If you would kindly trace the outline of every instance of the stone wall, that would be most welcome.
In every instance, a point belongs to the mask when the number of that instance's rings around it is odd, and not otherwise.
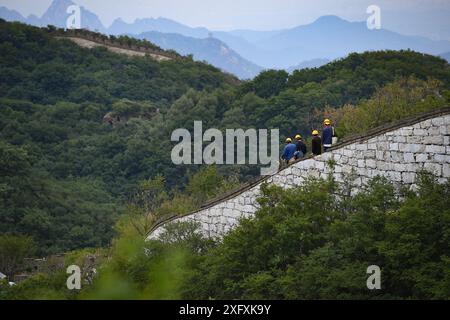
[[[99,43],[92,40],[87,39],[80,37],[76,37],[71,36],[67,37],[55,37],[58,39],[67,39],[73,42],[82,47],[90,49],[97,47],[105,47],[110,51],[119,54],[127,55],[128,56],[132,56],[145,57],[146,55],[157,61],[163,61],[172,60],[172,58],[167,55],[163,53],[158,53],[150,52],[150,50],[141,50],[129,48],[123,48],[116,45],[108,45],[103,43]]]
[[[450,175],[450,109],[421,116],[387,128],[380,128],[362,137],[357,137],[339,144],[328,152],[321,155],[299,161],[271,176],[261,178],[255,183],[240,189],[225,197],[205,206],[196,212],[181,217],[177,217],[163,221],[150,232],[149,238],[157,238],[162,231],[165,223],[172,221],[195,221],[200,223],[202,232],[211,237],[219,237],[237,225],[240,218],[252,216],[258,207],[256,200],[260,193],[261,183],[265,182],[272,183],[287,188],[301,185],[307,177],[325,178],[332,174],[337,182],[342,182],[345,176],[353,172],[355,178],[352,182],[357,186],[363,188],[369,179],[379,175],[385,177],[397,186],[405,185],[411,188],[415,188],[416,174],[423,169],[434,173],[442,184]],[[333,159],[334,166],[330,167],[328,162]]]

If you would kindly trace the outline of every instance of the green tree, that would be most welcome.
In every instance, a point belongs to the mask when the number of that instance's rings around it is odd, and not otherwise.
[[[4,274],[8,276],[10,281],[12,281],[14,275],[18,272],[23,271],[25,264],[24,259],[30,257],[34,254],[35,250],[35,244],[32,238],[24,236],[4,235],[0,235],[0,269]]]
[[[404,118],[411,115],[416,114],[434,109],[438,109],[444,106],[449,102],[443,94],[442,84],[435,80],[431,80],[424,81],[412,77],[405,79],[401,79],[387,85],[376,92],[373,97],[356,107],[347,107],[343,115],[338,124],[337,130],[340,137],[353,133],[365,132],[369,129]]]
[[[260,208],[253,219],[243,219],[238,227],[226,235],[221,243],[199,257],[199,263],[188,273],[189,277],[184,284],[185,298],[246,299],[448,299],[450,291],[448,267],[449,259],[448,234],[449,206],[447,202],[450,183],[438,184],[434,177],[424,173],[420,180],[418,192],[406,192],[402,201],[396,198],[393,186],[383,178],[375,178],[355,196],[344,197],[333,195],[336,190],[333,181],[309,181],[302,187],[285,190],[272,186],[262,186],[262,196],[259,200]],[[380,266],[382,271],[382,290],[371,291],[366,288],[367,267],[374,264]]]
[[[268,98],[274,95],[278,94],[286,87],[288,75],[287,71],[281,70],[270,70],[261,72],[258,76],[256,76],[252,82],[254,92],[259,96],[263,98]]]

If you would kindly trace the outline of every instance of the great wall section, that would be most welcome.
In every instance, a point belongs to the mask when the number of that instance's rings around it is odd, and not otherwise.
[[[379,127],[359,136],[354,136],[339,143],[328,152],[321,155],[301,160],[281,170],[270,176],[264,176],[204,205],[198,210],[182,216],[172,216],[158,222],[148,234],[148,239],[158,238],[167,223],[178,221],[194,221],[199,223],[204,234],[210,237],[219,237],[226,233],[238,224],[240,218],[252,216],[258,208],[257,199],[260,194],[261,183],[271,183],[286,188],[300,186],[308,177],[327,178],[330,173],[338,183],[342,183],[345,176],[353,172],[354,176],[353,184],[358,188],[362,188],[370,179],[376,176],[383,176],[397,185],[403,185],[414,188],[418,172],[425,170],[434,173],[441,183],[450,177],[450,107],[446,108],[409,118],[394,124]],[[331,159],[334,165],[329,166]]]
[[[168,56],[157,53],[152,52],[148,50],[133,48],[123,48],[116,45],[100,43],[96,41],[86,39],[81,37],[69,36],[55,38],[59,39],[66,39],[71,41],[82,47],[90,49],[97,47],[104,47],[108,50],[115,53],[130,56],[134,56],[143,57],[148,56],[157,61],[165,61],[172,60],[172,58]]]
[[[184,58],[176,53],[164,50],[145,40],[136,42],[129,41],[112,36],[106,36],[102,34],[83,29],[69,29],[65,30],[61,29],[55,29],[50,32],[57,39],[71,41],[81,47],[91,49],[97,47],[103,47],[112,52],[115,53],[132,57],[149,57],[159,62],[162,61],[179,60]]]

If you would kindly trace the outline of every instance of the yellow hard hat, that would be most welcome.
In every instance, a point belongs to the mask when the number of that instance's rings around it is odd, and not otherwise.
[[[324,122],[325,125],[330,125],[331,123],[332,122],[328,119],[325,119]]]
[[[291,138],[287,138],[286,141],[286,143],[288,143],[292,142],[292,139]]]
[[[319,135],[319,132],[317,130],[313,130],[312,135]]]
[[[295,139],[299,140],[300,139],[302,138],[301,135],[297,134],[295,137]]]

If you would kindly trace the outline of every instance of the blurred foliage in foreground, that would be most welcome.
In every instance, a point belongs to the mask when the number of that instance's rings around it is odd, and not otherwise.
[[[397,190],[383,178],[375,178],[358,195],[339,197],[335,193],[351,194],[351,183],[339,188],[333,180],[311,180],[302,187],[287,190],[274,186],[264,185],[259,202],[261,206],[254,219],[245,219],[221,241],[216,242],[202,237],[193,223],[175,223],[169,226],[160,239],[146,242],[125,215],[116,226],[120,236],[115,240],[107,261],[101,265],[93,285],[83,287],[80,292],[71,292],[65,288],[64,274],[41,275],[12,287],[1,285],[0,298],[7,299],[35,298],[100,299],[371,299],[450,299],[450,181],[438,185],[431,174],[421,173],[417,191]],[[368,290],[366,268],[374,264],[381,267],[381,290]],[[400,192],[402,201],[395,197],[396,192]]]

